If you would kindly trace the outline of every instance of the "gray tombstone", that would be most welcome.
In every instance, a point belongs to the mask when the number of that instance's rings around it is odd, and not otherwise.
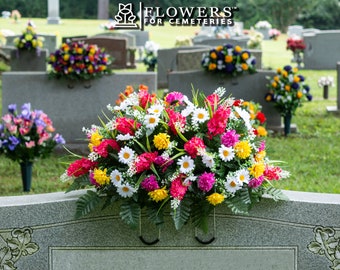
[[[310,31],[303,34],[303,38],[305,42],[306,46],[303,57],[304,67],[305,69],[318,70],[323,70],[336,69],[337,62],[340,60],[340,30],[325,30],[323,31]]]
[[[48,12],[47,23],[50,24],[58,24],[60,23],[59,10],[59,0],[48,0]]]
[[[288,37],[295,36],[293,35],[297,36],[302,37],[303,30],[304,30],[303,26],[299,25],[290,25],[289,27],[288,25],[288,29],[287,33]]]
[[[133,30],[125,32],[134,36],[135,36],[136,46],[136,48],[138,52],[138,56],[137,60],[140,61],[142,61],[144,53],[144,46],[147,41],[149,41],[149,32],[147,31]]]
[[[206,38],[199,41],[198,39],[193,39],[194,46],[195,45],[203,45],[215,47],[216,46],[228,44],[235,46],[237,45],[242,47],[243,48],[247,48],[247,43],[249,39],[249,37],[247,36],[235,36],[227,39],[213,38]]]
[[[135,48],[136,46],[136,39],[135,35],[129,34],[131,33],[123,32],[103,32],[105,33],[100,33],[93,36],[91,37],[107,37],[120,38],[128,40],[126,44],[127,48]]]
[[[105,36],[92,36],[94,37],[84,38],[76,38],[71,40],[78,41],[83,41],[88,44],[95,44],[99,47],[105,49],[105,52],[109,54],[113,59],[113,61],[111,65],[111,68],[116,69],[123,69],[127,68],[127,40],[122,38],[118,38]]]
[[[275,109],[272,103],[266,102],[264,98],[268,90],[266,86],[268,82],[266,76],[274,77],[275,73],[276,72],[260,70],[253,74],[245,74],[234,77],[222,77],[217,74],[212,74],[202,70],[200,71],[174,71],[168,74],[168,87],[169,91],[180,91],[189,96],[191,96],[192,86],[195,89],[199,89],[207,95],[212,94],[218,87],[222,87],[226,88],[227,96],[230,94],[235,98],[249,101],[253,101],[261,104],[263,113],[267,116],[267,128],[277,131],[281,131],[281,116]]]
[[[46,49],[38,50],[40,51],[33,50],[27,51],[29,50],[19,50],[15,48],[12,49],[10,53],[10,65],[11,71],[46,71],[47,69],[47,64],[46,60],[47,56],[47,51]]]

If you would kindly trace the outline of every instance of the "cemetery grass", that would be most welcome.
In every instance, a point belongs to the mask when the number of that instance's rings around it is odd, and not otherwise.
[[[298,126],[298,131],[285,138],[282,134],[270,133],[267,138],[267,153],[270,159],[281,161],[280,165],[289,171],[291,175],[289,179],[272,183],[277,187],[282,189],[324,193],[340,193],[340,168],[338,164],[340,153],[340,144],[339,140],[340,130],[340,118],[328,113],[327,106],[336,106],[336,85],[330,89],[328,101],[322,98],[322,89],[317,86],[317,81],[321,76],[332,75],[337,83],[335,70],[328,71],[324,70],[317,71],[301,70],[300,73],[306,77],[314,97],[312,102],[304,103],[303,107],[299,108],[292,121]],[[30,194],[35,194],[61,191],[65,191],[68,185],[67,183],[61,183],[59,179],[60,175],[65,172],[69,160],[66,156],[66,151],[61,154],[55,154],[47,159],[39,160],[34,163],[32,185]],[[33,19],[39,29],[44,29],[43,33],[56,33],[60,39],[64,36],[81,35],[85,28],[87,34],[92,34],[103,32],[98,25],[107,21],[75,20],[63,20],[63,25],[59,27],[46,24],[46,19]],[[0,156],[0,196],[23,195],[19,165],[5,158]],[[285,49],[286,35],[281,35],[278,41],[266,41],[262,42],[263,60],[263,67],[270,69],[275,69],[291,63],[292,54]],[[162,48],[173,47],[179,31],[174,27],[164,26],[145,29],[150,31],[150,39],[160,44]],[[183,27],[180,32],[181,35],[193,36],[197,29]],[[21,25],[16,25],[18,34],[23,28],[28,20],[21,19]],[[0,19],[0,28],[5,28],[4,23],[8,24],[11,22]],[[0,81],[0,111],[1,107],[1,79]],[[146,70],[139,64],[138,71]]]

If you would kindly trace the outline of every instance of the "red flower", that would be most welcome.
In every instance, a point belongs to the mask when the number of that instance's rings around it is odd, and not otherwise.
[[[120,147],[116,140],[112,139],[103,139],[105,140],[101,141],[100,145],[96,146],[93,147],[93,150],[101,156],[103,157],[107,157],[108,155],[108,151],[112,149],[119,151],[120,149]]]
[[[220,106],[213,115],[212,117],[207,124],[208,130],[208,132],[211,137],[221,134],[223,134],[226,128],[228,120],[230,113],[230,108],[224,107],[225,106]]]
[[[181,181],[182,176],[181,175],[176,178],[176,179],[172,181],[170,189],[170,193],[172,197],[177,199],[182,200],[188,189],[188,185],[183,185],[182,180]]]
[[[211,108],[214,109],[215,105],[217,105],[219,101],[219,96],[216,94],[212,94],[206,97],[206,102],[210,104]]]
[[[177,135],[177,132],[176,127],[180,129],[184,127],[186,124],[186,118],[182,115],[181,114],[170,109],[166,109],[166,113],[167,112],[169,116],[169,120],[168,124],[173,133]]]
[[[257,112],[256,118],[261,122],[259,123],[264,124],[264,121],[265,123],[267,119],[266,118],[264,114],[265,113],[263,113],[259,111],[260,112]]]
[[[199,149],[205,149],[205,147],[204,143],[202,139],[197,137],[194,137],[192,138],[184,144],[184,148],[189,155],[193,158],[196,158]]]
[[[134,135],[135,131],[142,125],[136,121],[135,120],[123,117],[116,119],[116,129],[121,133],[125,135],[127,134],[132,135]]]
[[[135,167],[136,165],[136,172],[139,173],[140,173],[144,171],[149,170],[151,166],[154,162],[158,155],[157,151],[152,153],[144,153],[138,156],[136,160]]]
[[[82,159],[77,160],[70,164],[67,170],[67,175],[71,177],[71,176],[78,177],[84,175],[97,166],[97,162],[94,162],[89,160],[85,158],[80,158]]]

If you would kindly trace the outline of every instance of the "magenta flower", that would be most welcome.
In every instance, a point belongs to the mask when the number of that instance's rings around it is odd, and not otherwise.
[[[211,190],[215,183],[215,177],[214,173],[211,173],[205,172],[199,176],[198,182],[198,186],[201,190],[205,192],[209,192]]]
[[[178,92],[172,92],[166,95],[168,96],[165,97],[165,101],[170,105],[182,104],[183,102],[184,95],[182,93]]]
[[[154,189],[159,189],[159,186],[155,175],[152,175],[146,178],[142,181],[141,186],[142,188],[149,192],[152,191],[156,190]]]
[[[259,178],[255,178],[251,179],[249,183],[248,184],[249,187],[252,188],[256,188],[260,186],[261,186],[261,185],[264,180],[264,176],[262,174]]]
[[[223,134],[221,138],[221,142],[224,146],[229,147],[233,147],[239,140],[239,134],[237,134],[235,130],[229,130]]]
[[[178,200],[182,200],[186,193],[188,189],[188,187],[187,185],[183,185],[181,178],[181,176],[178,176],[176,179],[171,182],[170,193],[172,197],[178,199]]]
[[[199,149],[205,149],[205,145],[203,140],[202,139],[197,137],[194,137],[192,138],[184,144],[184,148],[189,155],[193,158],[196,158],[198,154]]]

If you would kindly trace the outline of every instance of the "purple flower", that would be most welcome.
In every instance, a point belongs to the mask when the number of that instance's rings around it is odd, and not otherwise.
[[[31,113],[31,104],[29,103],[25,103],[21,108],[22,112],[21,110],[21,116],[25,119],[30,119]]]
[[[296,90],[300,88],[298,87],[300,87],[298,83],[294,82],[293,82],[291,86],[292,88]]]
[[[239,140],[239,134],[237,134],[235,130],[229,130],[223,134],[221,138],[221,142],[224,146],[229,147],[233,147]]]
[[[8,106],[8,111],[13,114],[15,113],[13,112],[15,112],[17,108],[16,104],[11,104],[9,105]]]
[[[14,150],[16,147],[20,142],[20,140],[14,136],[9,136],[8,141],[9,139],[9,143],[8,147],[10,151],[14,151]]]
[[[159,186],[157,181],[155,175],[152,175],[144,179],[141,183],[141,187],[149,192],[155,190],[155,189],[159,189]]]
[[[290,65],[286,65],[285,67],[284,65],[284,70],[288,72],[292,70],[292,67]]]
[[[66,143],[63,137],[61,136],[63,135],[57,134],[55,135],[53,140],[58,144],[65,144]]]
[[[212,188],[215,183],[215,177],[214,173],[210,173],[204,172],[203,174],[199,176],[198,182],[198,186],[202,191],[209,192]]]

